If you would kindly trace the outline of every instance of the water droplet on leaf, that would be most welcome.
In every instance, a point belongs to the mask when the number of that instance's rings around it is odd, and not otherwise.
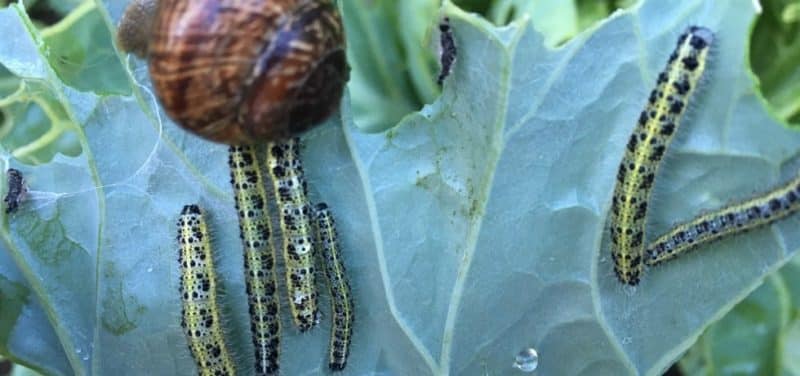
[[[537,351],[533,348],[526,348],[518,353],[515,357],[515,360],[513,366],[518,369],[522,371],[527,373],[535,371],[538,366],[538,355]]]

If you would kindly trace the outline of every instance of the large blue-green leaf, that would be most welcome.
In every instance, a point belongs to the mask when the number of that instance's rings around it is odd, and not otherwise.
[[[656,182],[649,229],[654,235],[673,223],[775,184],[796,172],[800,136],[784,128],[765,111],[746,61],[748,29],[755,16],[749,0],[718,2],[691,0],[679,2],[650,1],[620,13],[554,51],[526,18],[501,29],[446,2],[442,10],[451,20],[460,54],[440,98],[384,133],[366,134],[356,128],[348,96],[339,115],[305,136],[304,158],[314,201],[326,200],[335,211],[356,299],[357,317],[349,374],[508,374],[518,351],[531,347],[539,351],[539,374],[657,374],[671,364],[706,327],[750,292],[800,246],[797,218],[717,243],[647,273],[637,289],[621,288],[611,270],[605,227],[616,170],[635,120],[679,33],[690,24],[702,24],[717,32],[710,72]],[[141,61],[130,60],[130,97],[81,92],[61,81],[47,46],[19,6],[0,11],[0,35],[14,35],[13,46],[0,45],[0,62],[24,82],[37,83],[64,108],[57,114],[63,127],[78,135],[81,153],[75,156],[58,154],[47,163],[21,166],[12,150],[3,154],[27,175],[33,193],[19,212],[7,218],[1,234],[10,256],[42,310],[71,366],[79,374],[191,374],[195,372],[180,329],[174,223],[181,205],[198,202],[210,212],[230,337],[245,369],[250,351],[240,243],[226,165],[226,148],[196,139],[168,121],[153,99]],[[315,374],[324,369],[328,321],[309,335],[299,335],[286,320],[281,360],[285,374]],[[108,25],[119,17],[123,1],[95,2]],[[47,370],[60,369],[56,358]]]

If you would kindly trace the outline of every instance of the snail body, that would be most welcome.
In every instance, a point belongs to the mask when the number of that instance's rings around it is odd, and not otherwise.
[[[150,33],[158,1],[156,0],[133,0],[129,4],[121,18],[117,34],[117,44],[121,50],[132,53],[140,58],[146,58],[149,42]]]
[[[208,140],[235,145],[260,143],[284,139],[297,134],[325,120],[338,106],[348,76],[342,21],[336,5],[329,0],[161,0],[156,7],[147,48],[150,75],[158,97],[168,115],[182,127]]]

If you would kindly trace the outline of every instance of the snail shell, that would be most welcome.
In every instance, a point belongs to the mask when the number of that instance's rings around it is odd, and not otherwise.
[[[283,139],[301,132],[325,120],[338,106],[348,76],[342,21],[336,5],[330,0],[159,0],[149,42],[149,70],[158,97],[169,116],[183,127],[209,140],[230,144],[250,144]]]

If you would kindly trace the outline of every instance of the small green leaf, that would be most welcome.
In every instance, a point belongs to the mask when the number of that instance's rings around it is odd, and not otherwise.
[[[438,89],[434,87],[434,76],[433,53],[435,46],[430,43],[431,29],[434,19],[437,0],[409,0],[400,2],[393,0],[378,0],[366,2],[348,1],[341,2],[346,25],[349,63],[351,67],[350,84],[355,121],[362,129],[374,132],[386,130],[408,114],[421,108],[424,103],[432,100]]]
[[[780,370],[780,363],[776,364],[774,356],[779,348],[778,335],[784,328],[787,313],[790,303],[785,295],[785,289],[778,277],[772,278],[737,306],[719,322],[713,325],[704,336],[703,343],[707,357],[704,362],[707,374],[777,374]]]
[[[531,23],[536,30],[545,36],[545,45],[554,46],[567,40],[578,32],[578,16],[575,1],[554,0],[501,0],[494,3],[489,12],[491,18],[497,25],[503,25],[510,21],[524,16],[531,17]]]
[[[784,334],[785,341],[783,351],[781,358],[785,361],[784,368],[785,374],[795,375],[800,374],[800,317],[795,316],[795,318],[787,328]]]
[[[93,1],[85,1],[65,18],[58,23],[42,31],[43,42],[48,46],[47,53],[48,59],[56,72],[64,83],[78,90],[85,91],[91,90],[98,94],[109,94],[130,95],[130,88],[124,68],[118,58],[105,22]]]
[[[719,321],[710,326],[699,340],[680,361],[681,368],[688,375],[723,374],[781,374],[782,369],[787,375],[795,375],[800,371],[797,360],[800,353],[800,285],[800,256],[795,256],[792,260],[768,278],[766,282],[736,306]]]
[[[778,117],[785,121],[791,121],[796,124],[800,124],[800,61],[800,3],[795,0],[770,0],[763,2],[763,12],[755,26],[752,39],[752,48],[750,55],[754,72],[760,77],[761,89],[769,101],[770,106]]]

